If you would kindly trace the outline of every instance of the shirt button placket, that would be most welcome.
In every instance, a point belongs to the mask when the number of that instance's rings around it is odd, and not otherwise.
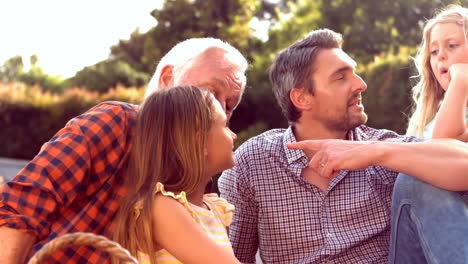
[[[326,243],[327,244],[331,244],[331,243],[334,238],[334,234],[330,231],[333,230],[333,224],[331,221],[332,218],[330,212],[330,207],[329,202],[327,198],[327,196],[325,196],[323,201],[322,204],[322,220],[321,218],[322,226],[322,233],[325,239]]]

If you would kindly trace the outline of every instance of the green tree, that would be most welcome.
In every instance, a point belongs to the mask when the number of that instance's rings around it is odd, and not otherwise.
[[[415,46],[419,44],[421,40],[421,26],[427,18],[431,18],[434,10],[454,1],[422,0],[404,0],[384,1],[362,0],[336,0],[334,1],[323,1],[320,9],[323,16],[318,26],[321,27],[327,27],[343,34],[345,40],[343,48],[361,62],[367,63],[372,61],[376,55],[389,52],[395,54],[399,53],[399,48],[403,46]]]
[[[389,52],[395,54],[399,53],[399,47],[413,47],[419,44],[421,40],[422,24],[433,15],[434,11],[450,4],[468,2],[466,1],[428,0],[401,0],[385,1],[363,0],[318,0],[314,1],[302,0],[285,2],[288,8],[282,10],[277,9],[279,20],[273,24],[268,45],[274,49],[283,48],[293,41],[302,37],[311,30],[326,27],[343,34],[344,42],[344,49],[354,58],[362,63],[369,63],[378,55]]]
[[[0,68],[0,81],[5,82],[9,82],[17,79],[17,78],[23,71],[24,66],[22,58],[20,55],[17,55],[13,57],[4,62],[4,63]]]
[[[32,65],[29,71],[20,73],[16,79],[19,81],[29,85],[39,85],[43,91],[49,91],[55,93],[61,93],[65,90],[66,82],[59,76],[52,76],[47,74],[43,72],[42,68],[35,65]]]
[[[84,87],[89,90],[104,93],[120,84],[126,87],[130,87],[134,86],[139,87],[146,85],[149,80],[149,75],[145,73],[137,71],[124,61],[120,60],[109,59],[90,66],[86,67],[77,73],[72,79],[70,85],[73,86]]]
[[[253,30],[247,26],[252,18],[257,12],[260,7],[260,2],[253,0],[227,0],[223,1],[209,0],[166,0],[164,4],[163,8],[154,10],[151,13],[157,22],[157,25],[145,33],[140,33],[136,31],[132,34],[129,40],[121,41],[116,45],[111,48],[112,57],[124,60],[136,70],[152,74],[157,63],[165,53],[177,43],[188,38],[197,37],[214,37],[226,40],[241,50],[244,51],[257,40],[252,34]]]
[[[38,56],[35,54],[34,54],[30,56],[30,63],[32,67],[36,66],[36,65],[38,61]]]
[[[153,70],[152,66],[145,56],[144,51],[145,42],[148,34],[141,34],[138,29],[133,32],[128,40],[120,40],[118,44],[111,47],[111,54],[110,58],[124,61],[137,71],[149,73]]]
[[[40,86],[42,90],[56,93],[60,93],[64,91],[65,83],[60,77],[56,76],[51,76],[43,72],[42,68],[37,65],[38,60],[38,56],[34,54],[30,57],[30,61],[31,67],[26,73],[24,70],[24,66],[22,56],[18,55],[7,60],[0,68],[0,81],[5,82],[17,81],[22,82],[28,85],[36,85]]]
[[[411,107],[411,83],[410,79],[414,72],[414,68],[409,54],[415,53],[413,49],[401,49],[399,54],[396,55],[390,54],[360,68],[359,73],[363,79],[367,82],[368,88],[363,94],[363,103],[369,118],[367,125],[377,128],[383,128],[392,130],[402,134],[406,132],[408,113]]]

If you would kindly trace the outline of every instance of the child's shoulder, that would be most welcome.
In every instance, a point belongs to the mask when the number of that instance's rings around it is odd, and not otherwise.
[[[157,193],[154,197],[153,204],[153,210],[155,210],[158,212],[168,212],[171,208],[180,206],[185,207],[183,203],[177,199],[173,199],[175,197],[167,196],[161,193]]]
[[[215,205],[216,206],[230,208],[234,208],[234,205],[230,204],[226,199],[219,197],[220,196],[216,193],[207,193],[206,195],[205,193],[203,199],[211,204]]]
[[[204,194],[204,201],[209,205],[211,210],[217,213],[220,217],[222,221],[225,226],[229,226],[232,220],[233,212],[235,208],[233,204],[231,204],[226,200],[225,199],[218,196],[218,194],[214,193]]]
[[[164,197],[171,198],[180,202],[183,204],[187,204],[188,202],[186,197],[186,193],[184,191],[178,192],[167,191],[165,190],[165,186],[161,183],[159,182],[156,184],[155,193],[157,197],[159,196]]]
[[[184,207],[189,210],[190,213],[193,214],[192,210],[190,210],[190,206],[184,191],[177,193],[176,192],[166,191],[164,185],[158,182],[155,189],[154,193],[155,193],[153,206],[153,210],[157,212],[166,212],[174,207]]]

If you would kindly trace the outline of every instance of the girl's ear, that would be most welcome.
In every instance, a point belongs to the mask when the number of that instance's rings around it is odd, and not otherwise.
[[[293,88],[290,93],[290,98],[295,107],[299,109],[300,110],[308,110],[311,108],[312,104],[312,94],[308,92],[305,88]]]
[[[158,85],[159,89],[161,89],[170,88],[174,86],[174,79],[173,70],[174,66],[172,65],[168,65],[164,66],[161,72]]]

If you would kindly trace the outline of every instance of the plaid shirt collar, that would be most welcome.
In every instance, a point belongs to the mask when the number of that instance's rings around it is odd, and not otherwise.
[[[283,136],[283,147],[286,159],[287,159],[287,163],[290,165],[297,163],[295,162],[301,162],[305,167],[308,162],[309,161],[303,150],[297,150],[289,149],[287,146],[288,143],[292,143],[297,142],[293,131],[293,127],[289,126],[285,132]]]

